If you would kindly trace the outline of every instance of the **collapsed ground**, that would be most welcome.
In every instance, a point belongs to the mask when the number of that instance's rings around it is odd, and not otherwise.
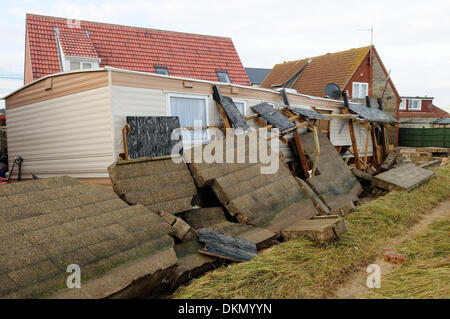
[[[381,255],[391,239],[402,235],[418,222],[440,202],[448,200],[450,196],[450,166],[435,168],[436,175],[427,183],[410,192],[402,191],[395,191],[361,206],[346,217],[348,231],[338,240],[324,244],[316,244],[305,238],[295,239],[270,248],[252,260],[248,262],[220,268],[192,281],[189,285],[179,288],[172,296],[178,298],[324,298],[334,296],[337,287],[345,282],[350,276],[371,264]],[[448,258],[442,252],[449,252],[448,221],[432,224],[428,230],[431,234],[425,233],[418,235],[420,240],[407,241],[399,250],[409,255],[410,261],[400,266],[400,270],[392,272],[386,279],[387,287],[391,293],[387,292],[383,296],[380,291],[372,292],[374,297],[428,297],[433,291],[437,291],[442,299],[450,297],[448,285]],[[430,266],[431,275],[425,270],[419,276],[414,270],[424,264]],[[418,281],[422,283],[412,292],[406,289]],[[428,275],[434,277],[433,281],[426,281]],[[403,284],[405,289],[399,289]],[[435,240],[429,240],[429,236]]]

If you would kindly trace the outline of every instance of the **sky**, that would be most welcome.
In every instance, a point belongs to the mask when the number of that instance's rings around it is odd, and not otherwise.
[[[450,0],[408,1],[324,1],[320,0],[308,1],[259,1],[231,0],[224,1],[206,0],[187,1],[183,0],[145,1],[141,0],[113,1],[26,0],[7,1],[1,0],[0,5],[0,79],[0,98],[23,85],[25,26],[25,13],[31,13],[167,30],[231,37],[245,67],[271,68],[277,63],[370,45],[370,29],[373,25],[373,43],[376,47],[386,68],[391,71],[391,77],[400,95],[405,96],[431,96],[435,98],[434,104],[450,111],[450,18]]]

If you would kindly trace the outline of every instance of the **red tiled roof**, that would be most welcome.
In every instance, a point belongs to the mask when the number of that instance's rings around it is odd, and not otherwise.
[[[213,81],[218,81],[216,70],[227,70],[232,83],[246,85],[250,84],[248,77],[231,39],[228,38],[175,32],[116,25],[84,21],[80,21],[80,28],[76,30],[68,26],[66,19],[28,14],[26,24],[31,57],[33,81],[48,74],[61,72],[55,36],[55,26],[59,29],[59,37],[63,50],[66,55],[98,56],[101,60],[100,67],[109,66],[117,68],[146,72],[155,72],[154,66],[167,66],[170,75],[208,80]],[[89,38],[85,32],[89,31]]]
[[[343,89],[350,79],[355,71],[369,52],[370,46],[359,48],[334,53],[330,53],[320,56],[282,63],[275,65],[271,72],[267,76],[261,86],[265,88],[272,88],[272,85],[276,85],[284,83],[293,76],[310,60],[309,64],[304,70],[292,86],[292,88],[296,90],[300,93],[316,96],[325,96],[324,89],[327,83],[334,83]]]
[[[88,36],[85,30],[78,28],[68,28],[70,29],[65,29],[60,32],[58,37],[61,44],[62,50],[65,56],[69,56],[86,57],[93,58],[97,58],[99,57],[93,45],[91,40]]]

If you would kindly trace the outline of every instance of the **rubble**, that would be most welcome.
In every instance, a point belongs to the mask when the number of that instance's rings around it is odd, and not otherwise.
[[[398,149],[394,149],[389,153],[384,161],[381,166],[382,171],[386,171],[392,168],[396,162],[398,156],[400,152],[400,150]]]
[[[254,242],[258,250],[268,247],[272,245],[277,236],[275,233],[270,231],[270,230],[253,226],[227,221],[225,213],[221,207],[211,207],[207,208],[202,208],[193,210],[185,213],[184,216],[186,222],[196,230],[203,229],[211,230],[220,232],[230,236],[237,236]]]
[[[328,216],[319,216],[309,220],[305,221],[299,222],[288,227],[282,231],[282,235],[284,240],[288,240],[299,237],[304,236],[308,236],[312,240],[316,242],[321,243],[329,241],[338,237],[347,231],[347,227],[344,219],[335,215]]]
[[[272,232],[279,234],[283,228],[297,221],[311,218],[318,214],[311,199],[299,186],[290,172],[286,164],[280,158],[279,169],[274,174],[261,174],[261,167],[266,166],[269,161],[280,155],[274,152],[264,163],[260,158],[256,163],[247,162],[230,164],[226,163],[195,163],[188,158],[189,168],[198,187],[208,186],[212,189],[221,203],[232,217],[236,218],[240,223],[263,227]],[[226,143],[225,139],[212,142],[214,143]],[[246,138],[246,136],[240,136],[233,139]],[[236,153],[238,143],[234,143]],[[246,144],[246,151],[248,155],[248,144]]]

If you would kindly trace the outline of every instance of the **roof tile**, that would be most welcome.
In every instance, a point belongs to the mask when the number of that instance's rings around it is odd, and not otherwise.
[[[327,83],[334,83],[343,89],[359,65],[370,50],[370,46],[338,52],[325,54],[325,55],[277,64],[267,76],[261,86],[265,88],[272,88],[272,86],[284,83],[294,75],[311,59],[310,63],[304,70],[292,87],[300,93],[316,96],[325,96],[324,89]]]
[[[155,72],[154,65],[168,66],[170,75],[188,77],[214,81],[218,81],[216,70],[227,70],[232,83],[246,85],[250,84],[248,77],[231,39],[219,37],[175,32],[82,21],[79,28],[68,27],[67,19],[27,14],[27,28],[34,80],[49,74],[61,72],[54,28],[58,27],[61,46],[65,55],[100,58],[100,66],[108,66],[146,72]]]

